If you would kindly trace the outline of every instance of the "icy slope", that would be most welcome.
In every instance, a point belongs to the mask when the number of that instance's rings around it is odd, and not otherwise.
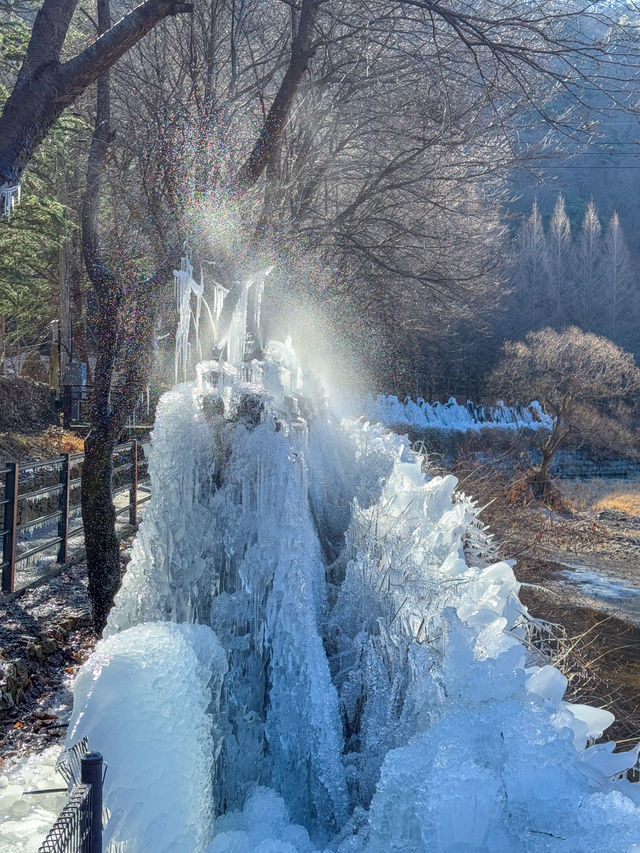
[[[157,742],[161,719],[163,738],[175,737],[177,748],[155,749],[169,788],[177,773],[181,803],[191,769],[202,833],[167,848],[178,853],[307,853],[311,851],[537,851],[633,851],[640,842],[639,787],[617,778],[636,763],[637,751],[613,755],[611,745],[589,746],[613,720],[608,712],[563,703],[566,680],[531,648],[535,630],[518,600],[518,585],[508,562],[490,563],[490,548],[470,499],[456,493],[454,477],[430,478],[405,439],[364,421],[332,419],[316,386],[304,375],[289,345],[271,345],[264,360],[240,369],[216,362],[200,365],[198,382],[179,385],[160,401],[150,463],[153,499],[140,529],[129,568],[108,623],[109,667],[93,658],[79,682],[76,711],[100,731],[114,790],[127,788],[132,758],[121,759],[124,733],[130,726],[140,733],[131,751]],[[211,652],[211,685],[202,675],[202,655],[192,677],[178,678],[174,671],[191,653],[174,654],[155,633],[162,622],[195,623],[211,628],[225,656]],[[166,667],[166,676],[133,678],[119,658],[132,652],[131,629],[148,637],[141,659]],[[201,709],[186,727],[176,713],[173,734],[166,715],[149,712],[156,705]],[[112,833],[113,841],[129,839],[127,852],[145,853],[123,821]],[[180,839],[180,827],[194,825],[184,806],[172,810],[176,823],[165,836]],[[202,758],[202,721],[209,717],[211,751]],[[202,763],[210,761],[210,795],[202,798]],[[132,795],[144,814],[149,795],[141,784]],[[119,690],[127,691],[127,703],[114,701]]]

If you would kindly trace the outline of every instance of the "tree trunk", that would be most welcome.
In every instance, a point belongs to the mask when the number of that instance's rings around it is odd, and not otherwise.
[[[121,427],[116,414],[111,408],[111,388],[117,354],[120,322],[119,309],[121,289],[115,276],[106,263],[100,248],[98,229],[98,205],[108,147],[111,136],[109,74],[105,73],[98,79],[97,94],[96,123],[89,154],[87,169],[87,184],[82,213],[82,242],[85,264],[99,303],[96,333],[98,348],[91,412],[92,427],[85,441],[85,455],[81,486],[81,505],[87,557],[88,589],[92,610],[94,631],[99,635],[105,627],[107,616],[120,582],[119,546],[116,530],[116,517],[112,491],[113,453]],[[106,32],[110,25],[109,0],[98,0],[98,24],[100,33]]]
[[[82,515],[85,534],[85,545],[88,569],[88,593],[92,608],[94,630],[99,635],[105,627],[108,614],[120,582],[120,563],[119,544],[116,532],[116,517],[112,494],[113,452],[114,442],[107,426],[94,424],[85,441],[85,459],[83,467],[81,486]]]
[[[550,465],[557,451],[568,436],[572,427],[566,422],[565,418],[569,403],[569,395],[566,395],[555,415],[554,425],[548,438],[541,449],[542,457],[540,465],[533,472],[529,481],[531,490],[535,498],[543,498],[551,491],[551,482],[549,474]]]
[[[323,0],[302,0],[299,17],[292,31],[291,54],[289,64],[270,108],[258,137],[248,157],[239,170],[237,176],[237,188],[242,192],[256,183],[275,154],[293,103],[303,76],[314,53],[314,34],[319,9]]]
[[[86,296],[83,286],[83,279],[81,267],[81,248],[76,234],[74,234],[70,244],[69,270],[68,270],[72,327],[72,347],[75,361],[87,364],[87,381],[90,385],[92,380],[88,356],[87,325]]]
[[[120,583],[120,555],[112,487],[113,453],[128,417],[144,388],[149,374],[153,348],[153,331],[156,315],[153,298],[154,286],[167,276],[167,267],[162,267],[152,279],[137,285],[137,293],[128,305],[130,320],[124,329],[119,301],[115,287],[109,291],[110,298],[100,302],[97,331],[100,347],[96,364],[92,405],[92,427],[85,441],[85,460],[83,468],[81,491],[82,514],[85,537],[89,591],[95,632],[100,634],[106,623],[107,616]],[[116,403],[112,405],[111,392],[118,351],[127,367],[123,387]]]
[[[542,458],[540,466],[533,471],[529,481],[531,490],[535,498],[542,499],[548,494],[551,488],[551,482],[549,474],[550,464],[557,449],[557,446],[551,449],[546,442],[542,449]]]

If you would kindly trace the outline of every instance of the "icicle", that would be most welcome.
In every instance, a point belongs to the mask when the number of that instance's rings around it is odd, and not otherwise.
[[[180,270],[174,270],[174,283],[177,309],[179,317],[178,327],[176,331],[175,354],[175,380],[177,384],[181,367],[186,381],[190,354],[189,334],[191,315],[191,296],[192,290],[196,297],[195,323],[196,327],[196,339],[199,343],[198,330],[204,284],[202,273],[200,285],[193,278],[193,267],[190,260],[190,252],[187,248],[182,258]]]
[[[196,305],[194,315],[194,320],[196,340],[196,345],[198,353],[198,360],[202,360],[203,356],[200,341],[200,335],[199,335],[201,311],[204,289],[204,278],[202,266],[200,268],[200,284],[195,288],[192,287],[196,298]]]
[[[1,215],[5,217],[10,221],[12,211],[15,204],[20,202],[21,194],[21,188],[19,183],[14,185],[6,183],[0,186],[0,205]]]
[[[227,340],[227,361],[234,365],[238,365],[242,363],[244,356],[245,349],[246,327],[248,299],[248,287],[245,285],[238,300],[229,325]]]
[[[218,321],[220,317],[225,297],[230,291],[217,282],[214,282],[214,292],[213,311],[216,321]]]
[[[260,328],[261,312],[261,307],[265,284],[266,279],[273,270],[273,265],[264,270],[256,276],[251,279],[251,285],[254,289],[253,308],[253,314],[252,321],[255,328]]]

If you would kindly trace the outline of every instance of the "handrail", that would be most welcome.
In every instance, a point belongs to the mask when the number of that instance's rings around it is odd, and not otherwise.
[[[81,482],[81,478],[70,478],[71,470],[83,464],[85,454],[78,453],[21,465],[17,463],[6,463],[0,474],[4,481],[4,494],[0,504],[0,557],[1,589],[4,594],[15,591],[16,565],[45,550],[58,546],[57,563],[65,563],[68,557],[69,539],[82,531],[82,525],[70,529],[69,522],[73,519],[72,512],[78,508],[78,503],[70,503],[70,498]],[[129,489],[129,500],[126,505],[117,509],[116,516],[129,512],[129,523],[135,527],[138,522],[138,505],[150,500],[150,494],[138,499],[138,488],[149,483],[148,477],[139,480],[139,469],[146,464],[143,456],[140,460],[137,438],[116,445],[112,456],[121,463],[114,466],[114,474],[122,474],[127,471],[131,474],[114,492],[115,497]],[[21,553],[17,546],[17,540],[24,532],[57,520],[57,529],[53,535]],[[20,486],[26,487],[33,478],[33,471],[46,466],[57,469],[57,483],[31,491],[22,492]],[[56,496],[57,502],[45,501],[43,514],[18,523],[18,519],[27,505],[47,495]],[[131,459],[126,462],[120,460],[125,454]]]

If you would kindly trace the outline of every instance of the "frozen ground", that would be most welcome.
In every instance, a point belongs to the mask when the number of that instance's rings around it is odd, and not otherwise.
[[[25,795],[25,791],[65,787],[64,781],[55,770],[55,762],[61,751],[59,747],[51,747],[43,752],[24,759],[4,774],[0,772],[0,853],[37,853],[39,846],[67,799],[64,793]]]
[[[640,627],[640,587],[627,585],[623,580],[602,570],[596,571],[583,565],[564,563],[568,570],[562,572],[562,576],[570,585],[577,586],[581,593],[588,599],[593,599],[596,607],[617,617],[625,619]]]

